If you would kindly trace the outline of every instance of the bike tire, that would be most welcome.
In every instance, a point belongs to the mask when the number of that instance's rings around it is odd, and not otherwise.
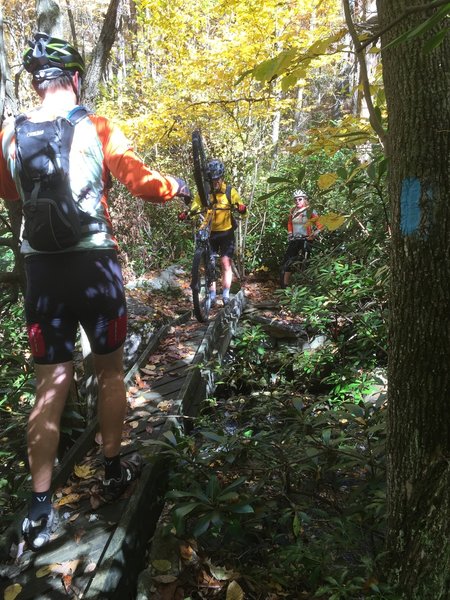
[[[201,202],[202,206],[206,208],[210,208],[210,202],[209,197],[211,186],[211,182],[209,181],[208,170],[208,165],[204,148],[204,146],[201,134],[199,130],[195,130],[192,134],[192,147],[194,170],[194,178]]]
[[[193,298],[194,314],[199,322],[206,322],[208,319],[211,306],[211,300],[210,296],[208,271],[209,267],[208,261],[207,252],[204,248],[199,248],[194,252],[191,277],[191,286]]]

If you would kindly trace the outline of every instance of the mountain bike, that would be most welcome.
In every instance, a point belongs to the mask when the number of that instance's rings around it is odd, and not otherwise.
[[[224,208],[216,206],[215,196],[212,178],[209,171],[201,135],[199,131],[195,130],[192,135],[192,145],[195,183],[198,191],[202,206],[202,210],[197,213],[200,217],[201,223],[195,237],[195,247],[191,275],[191,286],[193,298],[194,313],[198,321],[203,322],[208,321],[211,305],[210,287],[217,279],[216,267],[218,257],[211,247],[210,236],[215,210],[231,210],[231,207]]]
[[[280,269],[280,287],[283,288],[288,287],[285,283],[285,275],[288,271],[292,275],[295,273],[301,273],[304,269],[307,262],[311,254],[313,242],[305,237],[303,236],[293,237],[290,241],[295,243],[294,249],[296,253],[284,260]]]

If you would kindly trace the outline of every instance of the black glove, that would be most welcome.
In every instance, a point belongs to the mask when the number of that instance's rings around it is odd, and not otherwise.
[[[187,185],[185,181],[179,178],[175,178],[179,186],[178,190],[175,196],[182,198],[186,204],[190,204],[190,203],[192,199],[192,195],[188,185]]]

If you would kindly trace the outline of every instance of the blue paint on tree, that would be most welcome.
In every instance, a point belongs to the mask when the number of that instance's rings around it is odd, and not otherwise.
[[[403,179],[400,202],[401,215],[400,213],[400,228],[403,235],[411,235],[418,231],[421,217],[420,201],[421,193],[421,185],[419,179],[411,177]]]

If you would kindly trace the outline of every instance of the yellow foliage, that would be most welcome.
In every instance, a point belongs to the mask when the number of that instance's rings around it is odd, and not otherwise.
[[[337,229],[343,225],[346,221],[346,217],[333,212],[331,212],[324,215],[319,216],[317,220],[317,224],[319,227],[323,227],[329,230],[329,231],[333,231]]]
[[[322,174],[318,179],[318,185],[319,189],[324,190],[330,188],[336,181],[338,177],[336,173],[325,173],[327,174]]]

